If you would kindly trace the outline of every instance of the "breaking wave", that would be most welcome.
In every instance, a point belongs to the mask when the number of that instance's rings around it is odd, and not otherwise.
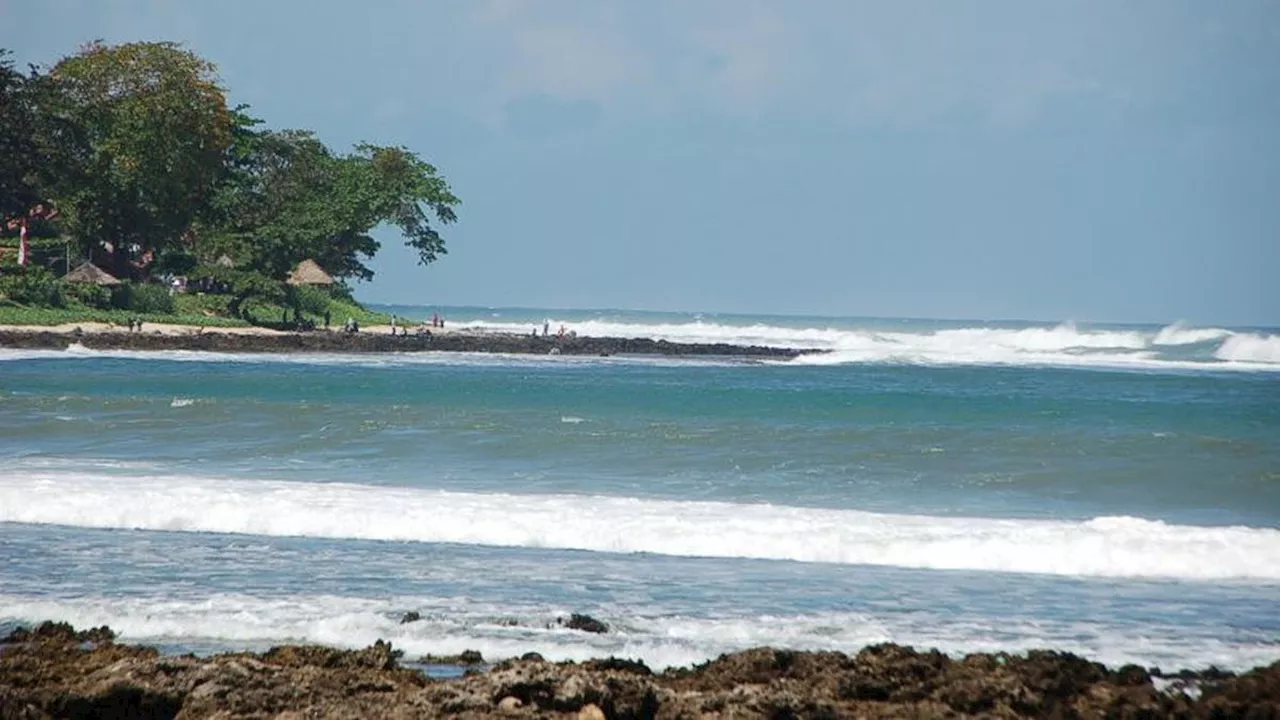
[[[1280,364],[1280,336],[1274,335],[1240,334],[1234,334],[1226,339],[1214,354],[1216,358],[1226,361],[1243,362],[1265,364]]]
[[[699,318],[687,321],[628,319],[547,320],[547,326],[593,337],[641,337],[678,342],[770,346],[828,351],[795,360],[801,364],[892,363],[951,365],[1031,365],[1165,369],[1280,370],[1280,335],[1264,335],[1219,328],[1192,328],[1178,322],[1164,327],[1126,328],[1081,327],[1071,322],[1052,326],[1004,327],[963,327],[953,323],[914,323],[868,321],[860,324],[834,319],[826,326],[788,324],[784,318],[771,318],[769,322],[710,322]],[[529,324],[488,319],[459,322],[475,332],[529,333]]]
[[[676,342],[811,349],[825,352],[801,356],[790,362],[811,365],[878,364],[1041,366],[1115,368],[1155,371],[1215,370],[1280,372],[1280,334],[1221,328],[1196,328],[1177,323],[1162,327],[1098,327],[1073,324],[1006,326],[965,326],[956,322],[745,317],[712,321],[701,318],[653,317],[652,313],[633,313],[611,318],[547,319],[546,327],[588,337],[648,338]],[[571,355],[533,356],[427,352],[359,354],[325,353],[273,354],[178,351],[143,352],[126,350],[96,351],[74,345],[66,350],[0,350],[0,362],[52,358],[167,359],[172,361],[323,364],[379,367],[418,364],[491,364],[636,363],[717,363],[715,358],[584,357]],[[530,323],[479,318],[457,322],[450,327],[478,333],[528,334]]]
[[[957,656],[971,652],[1026,651],[1047,646],[1081,654],[1115,667],[1128,663],[1169,668],[1216,666],[1240,671],[1275,661],[1275,644],[1245,640],[1224,640],[1172,627],[1153,633],[1146,628],[1051,620],[1002,619],[937,625],[912,613],[821,613],[809,615],[735,615],[705,618],[666,613],[641,615],[630,609],[598,613],[618,631],[598,636],[560,628],[553,621],[565,611],[550,607],[514,608],[423,597],[346,597],[307,595],[274,598],[228,593],[186,597],[92,597],[58,598],[0,594],[0,622],[66,621],[78,627],[110,626],[129,642],[160,643],[210,652],[247,649],[264,650],[273,645],[300,641],[349,648],[365,647],[382,638],[412,656],[428,653],[451,655],[476,649],[489,661],[521,656],[533,646],[551,661],[615,657],[639,658],[657,670],[706,661],[724,653],[764,646],[855,653],[871,643],[893,642],[938,649]],[[408,607],[422,610],[423,619],[406,625],[398,621]]]
[[[1186,526],[1129,517],[1103,517],[1080,521],[925,516],[772,505],[673,501],[600,496],[480,494],[395,487],[210,478],[35,472],[16,472],[0,476],[0,521],[87,527],[549,548],[618,553],[650,553],[679,556],[722,557],[1077,576],[1280,581],[1280,530],[1265,528]]]

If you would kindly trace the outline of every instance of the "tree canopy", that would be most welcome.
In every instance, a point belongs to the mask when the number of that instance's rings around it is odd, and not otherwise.
[[[41,154],[35,140],[35,128],[36,116],[30,79],[15,69],[7,51],[0,48],[0,217],[4,221],[28,212],[35,205],[43,201],[34,176]]]
[[[267,128],[244,107],[230,108],[213,64],[175,43],[147,42],[107,45],[96,41],[47,68],[21,74],[0,48],[0,209],[7,218],[21,215],[37,204],[52,204],[60,211],[55,228],[114,274],[142,279],[158,268],[200,268],[212,274],[232,275],[246,293],[283,293],[280,284],[300,261],[311,258],[339,281],[372,279],[373,272],[366,263],[381,249],[371,232],[383,225],[395,227],[425,266],[447,251],[439,228],[456,220],[458,200],[436,168],[408,148],[361,143],[345,154],[332,151],[310,130]],[[234,273],[215,261],[224,255],[233,261]]]

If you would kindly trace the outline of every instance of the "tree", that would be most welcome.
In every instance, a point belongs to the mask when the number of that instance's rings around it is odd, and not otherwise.
[[[420,264],[427,265],[446,252],[444,241],[433,225],[455,222],[458,201],[436,169],[405,148],[361,144],[352,155],[336,156],[309,131],[247,131],[237,144],[237,153],[216,195],[210,224],[200,229],[201,254],[210,259],[224,253],[270,277],[282,280],[299,261],[312,257],[334,277],[371,279],[374,273],[363,263],[381,248],[369,233],[384,222],[397,226],[406,237],[406,244],[417,250]],[[255,121],[242,114],[238,126],[242,132],[251,127]]]
[[[44,200],[36,181],[35,170],[39,164],[39,148],[35,140],[36,114],[28,78],[15,69],[8,50],[0,49],[0,227],[11,218],[26,214],[30,208]]]
[[[81,172],[61,174],[50,182],[51,195],[63,212],[65,228],[90,251],[110,246],[109,263],[116,274],[138,274],[139,255],[165,249],[180,240],[210,199],[215,183],[223,173],[224,155],[232,140],[232,120],[212,64],[173,43],[132,43],[110,47],[98,42],[59,62],[50,72],[51,90],[46,101],[48,114],[82,130],[85,149]]]

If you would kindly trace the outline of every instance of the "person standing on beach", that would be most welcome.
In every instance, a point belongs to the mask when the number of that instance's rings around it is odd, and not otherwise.
[[[29,245],[29,223],[25,217],[21,219],[19,227],[19,243],[17,265],[24,266],[28,264],[30,254]]]

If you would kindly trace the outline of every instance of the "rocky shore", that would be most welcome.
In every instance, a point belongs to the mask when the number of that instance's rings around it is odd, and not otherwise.
[[[117,644],[107,627],[78,632],[66,624],[47,623],[33,630],[19,629],[0,642],[0,718],[434,718],[438,717],[721,718],[963,717],[1280,718],[1280,663],[1238,675],[1211,671],[1153,679],[1151,671],[1131,665],[1114,670],[1069,654],[1041,651],[1020,655],[978,653],[959,659],[889,644],[869,647],[852,656],[836,652],[796,652],[763,648],[726,655],[697,667],[655,673],[639,662],[615,659],[553,664],[533,654],[444,680],[433,679],[401,664],[399,654],[384,641],[355,652],[316,646],[282,646],[260,654],[234,653],[205,658],[163,655],[153,648]]]
[[[95,333],[57,332],[42,329],[20,330],[0,330],[0,348],[21,349],[65,349],[74,344],[97,350],[169,350],[280,353],[315,352],[351,353],[362,352],[415,352],[432,351],[610,356],[615,355],[709,356],[785,359],[820,351],[760,346],[743,346],[720,343],[679,343],[643,338],[565,337],[459,332],[437,333],[429,337],[422,335],[394,336],[389,333],[362,332],[350,333],[319,331],[312,332],[238,333],[193,329],[188,333],[126,332]]]

